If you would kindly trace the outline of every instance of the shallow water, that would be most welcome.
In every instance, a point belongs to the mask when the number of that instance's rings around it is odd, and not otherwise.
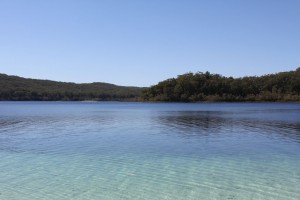
[[[251,104],[243,103],[206,103],[200,104],[168,103],[129,103],[107,102],[0,102],[0,200],[10,200],[97,199],[158,199],[256,199],[273,199],[296,200],[300,199],[300,104],[258,103]]]

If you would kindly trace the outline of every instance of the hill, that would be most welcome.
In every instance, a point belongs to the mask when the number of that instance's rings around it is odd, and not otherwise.
[[[300,101],[300,67],[294,71],[284,72],[257,77],[255,76],[239,78],[225,77],[218,74],[212,74],[208,72],[204,73],[200,72],[196,73],[187,73],[174,78],[168,79],[157,84],[143,91],[142,100],[147,101],[182,102],[218,101],[227,101],[225,102],[234,101]]]
[[[70,100],[78,101],[89,100],[95,100],[99,101],[104,100],[136,101],[141,94],[143,88],[135,87],[131,87],[119,86],[111,84],[105,83],[93,83],[81,84],[62,82],[53,81],[47,80],[29,79],[16,76],[11,76],[4,74],[0,74],[0,100],[36,100],[41,101],[45,100],[49,101]]]
[[[132,87],[119,86],[112,84],[97,82],[80,84],[65,82],[24,78],[16,76],[11,76],[4,74],[0,74],[0,100],[16,101],[20,100],[47,101],[82,101],[86,100],[105,101],[144,101],[167,102],[191,102],[214,101],[234,102],[239,101],[269,101],[273,102],[278,101],[300,101],[300,67],[294,71],[283,72],[261,76],[252,76],[240,78],[225,77],[218,74],[212,74],[208,72],[187,73],[174,78],[168,79],[148,88]]]

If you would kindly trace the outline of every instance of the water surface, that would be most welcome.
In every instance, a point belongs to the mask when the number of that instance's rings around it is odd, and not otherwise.
[[[271,199],[296,200],[300,199],[300,104],[262,103],[211,103],[195,104],[173,103],[129,103],[107,102],[0,102],[0,200],[10,200],[97,199],[173,199]]]

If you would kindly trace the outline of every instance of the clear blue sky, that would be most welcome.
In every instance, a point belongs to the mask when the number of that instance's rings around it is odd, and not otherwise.
[[[187,72],[208,71],[224,75],[237,77],[249,75],[259,75],[297,69],[300,65],[300,0],[189,0],[50,0],[0,0],[0,73],[23,76],[23,77],[76,82],[106,82],[120,85],[149,86],[155,84],[159,81]]]

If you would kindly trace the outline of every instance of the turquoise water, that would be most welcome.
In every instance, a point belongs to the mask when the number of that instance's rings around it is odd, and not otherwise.
[[[300,199],[300,104],[257,103],[253,104],[206,103],[201,104],[91,102],[0,102],[0,200],[22,200],[107,199],[158,199],[181,199],[271,199],[296,200]]]

